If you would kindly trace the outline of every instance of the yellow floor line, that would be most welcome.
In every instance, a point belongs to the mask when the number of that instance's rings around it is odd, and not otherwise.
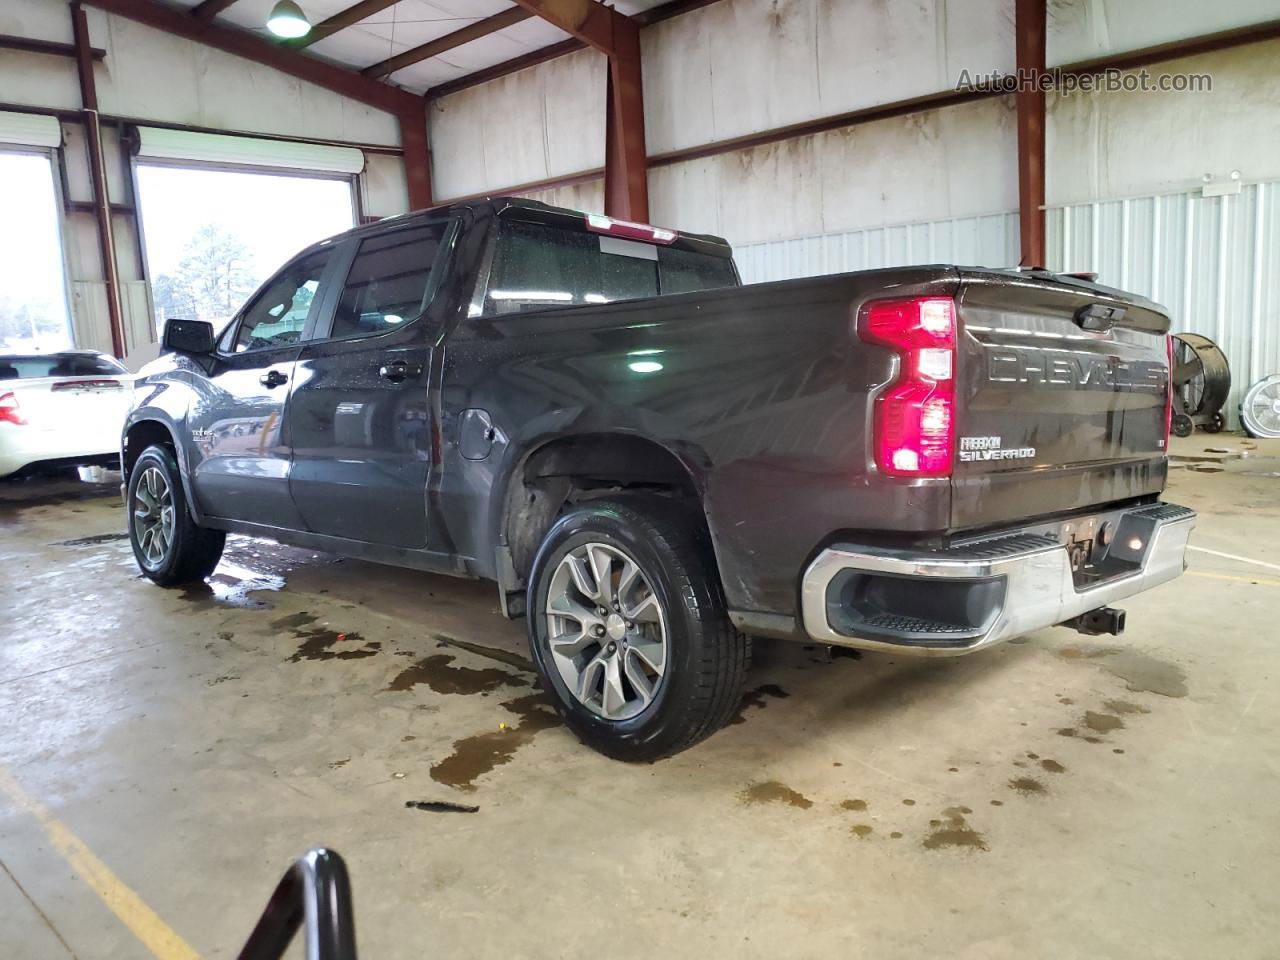
[[[1265,578],[1225,574],[1193,570],[1187,570],[1189,575],[1223,580],[1270,586],[1280,587],[1280,580],[1273,580]]]
[[[39,821],[46,835],[57,851],[112,912],[118,917],[158,960],[199,960],[199,955],[132,890],[125,884],[64,824],[38,801],[28,795],[6,769],[0,768],[0,791],[9,797],[15,805],[32,815]]]

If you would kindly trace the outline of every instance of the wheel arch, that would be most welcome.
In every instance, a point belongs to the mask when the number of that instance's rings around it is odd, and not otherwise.
[[[499,585],[504,592],[519,590],[525,583],[540,543],[566,505],[622,492],[644,491],[693,502],[704,521],[705,472],[691,455],[681,453],[648,436],[630,432],[593,431],[545,438],[514,458],[501,486],[502,496],[494,499],[495,514],[491,520]]]
[[[178,469],[186,501],[197,520],[201,519],[198,504],[193,494],[185,451],[178,439],[178,432],[169,418],[154,412],[143,413],[139,412],[130,418],[122,434],[121,453],[122,484],[127,487],[133,466],[141,455],[149,446],[158,445],[167,446],[173,453]]]

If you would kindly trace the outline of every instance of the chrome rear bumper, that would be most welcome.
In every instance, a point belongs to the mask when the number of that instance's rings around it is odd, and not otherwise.
[[[944,656],[968,653],[1072,618],[1176,578],[1185,569],[1185,550],[1197,516],[1190,509],[1164,502],[1107,513],[1115,531],[1108,548],[1099,551],[1098,577],[1078,587],[1067,547],[1048,529],[1018,531],[946,549],[913,551],[838,543],[823,551],[806,570],[802,583],[802,613],[805,632],[815,640],[836,645],[908,654]]]

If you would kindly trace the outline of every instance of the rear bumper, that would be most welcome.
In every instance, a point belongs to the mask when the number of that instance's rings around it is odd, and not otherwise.
[[[913,551],[838,543],[820,553],[803,575],[802,613],[805,632],[815,640],[836,645],[909,654],[943,656],[964,654],[1061,622],[1176,578],[1185,568],[1185,550],[1196,516],[1190,509],[1165,502],[1106,513],[1113,532],[1109,547],[1095,550],[1094,577],[1078,585],[1067,547],[1050,529],[1021,530],[946,549]],[[1088,519],[1091,531],[1101,524],[1101,517]]]

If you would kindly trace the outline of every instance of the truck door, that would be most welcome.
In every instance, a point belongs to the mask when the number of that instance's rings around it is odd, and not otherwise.
[[[308,531],[357,541],[410,548],[426,546],[427,476],[436,457],[432,443],[436,432],[429,391],[434,338],[423,318],[434,292],[433,278],[449,222],[419,220],[354,237],[344,251],[345,276],[315,334],[302,348],[290,400],[293,448],[289,490]]]
[[[290,433],[286,407],[304,332],[320,310],[318,291],[332,262],[332,248],[301,255],[285,267],[258,292],[224,334],[207,376],[195,385],[201,399],[190,407],[188,423],[193,442],[192,484],[202,511],[211,516],[295,529],[302,525],[289,491],[289,473],[291,462]]]

